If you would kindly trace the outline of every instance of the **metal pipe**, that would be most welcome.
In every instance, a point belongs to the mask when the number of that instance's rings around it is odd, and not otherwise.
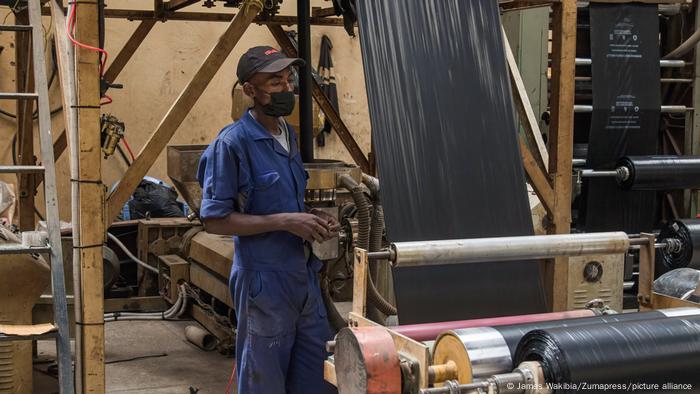
[[[662,59],[660,62],[660,68],[683,68],[687,63],[683,60],[669,60]],[[576,66],[588,66],[592,65],[592,59],[588,58],[576,58],[575,61]]]
[[[615,170],[604,171],[585,169],[580,171],[581,176],[584,177],[590,178],[605,177],[617,177],[619,173]]]
[[[578,256],[583,255],[624,253],[629,249],[630,241],[626,233],[622,232],[604,232],[600,233],[545,235],[446,240],[393,243],[391,247],[397,253],[392,265],[399,267],[454,264],[494,261],[508,261],[541,259],[562,256]]]
[[[583,166],[585,165],[587,160],[585,159],[572,159],[572,166]]]
[[[660,78],[660,83],[692,83],[694,80],[690,78]],[[576,76],[574,81],[581,82],[590,82],[592,81],[592,77],[582,76]]]
[[[681,105],[662,105],[660,109],[660,113],[684,113],[688,111],[692,110],[692,108]],[[574,113],[588,113],[593,112],[593,105],[574,105]]]
[[[301,155],[303,162],[308,163],[313,162],[314,158],[312,106],[312,85],[311,62],[310,8],[310,0],[297,0],[298,26],[298,54],[305,62],[304,66],[299,67],[299,114],[300,122],[299,126]]]

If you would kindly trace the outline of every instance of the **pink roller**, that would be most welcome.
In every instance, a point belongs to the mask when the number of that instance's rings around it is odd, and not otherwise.
[[[390,327],[392,331],[399,333],[417,341],[428,341],[435,340],[440,333],[451,330],[466,328],[489,326],[498,326],[546,321],[595,316],[596,312],[586,309],[561,312],[534,314],[489,318],[431,323],[398,326],[394,327]]]

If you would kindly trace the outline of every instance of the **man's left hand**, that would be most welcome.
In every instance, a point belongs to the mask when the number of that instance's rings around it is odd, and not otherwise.
[[[328,223],[328,226],[331,233],[331,237],[336,236],[340,228],[340,225],[337,219],[333,216],[322,210],[314,208],[308,212],[322,219]]]

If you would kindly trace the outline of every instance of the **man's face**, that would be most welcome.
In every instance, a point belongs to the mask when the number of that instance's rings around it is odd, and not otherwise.
[[[256,73],[248,82],[244,83],[243,87],[245,94],[254,99],[254,101],[263,106],[269,103],[271,100],[270,94],[272,93],[293,91],[293,75],[290,69],[288,68],[276,73]]]

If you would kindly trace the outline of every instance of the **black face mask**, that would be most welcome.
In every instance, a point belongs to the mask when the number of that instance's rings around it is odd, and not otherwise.
[[[290,92],[282,92],[266,93],[271,97],[271,101],[267,104],[262,106],[263,113],[269,116],[279,117],[282,116],[287,116],[291,114],[295,105],[295,96],[293,92],[289,91]]]

